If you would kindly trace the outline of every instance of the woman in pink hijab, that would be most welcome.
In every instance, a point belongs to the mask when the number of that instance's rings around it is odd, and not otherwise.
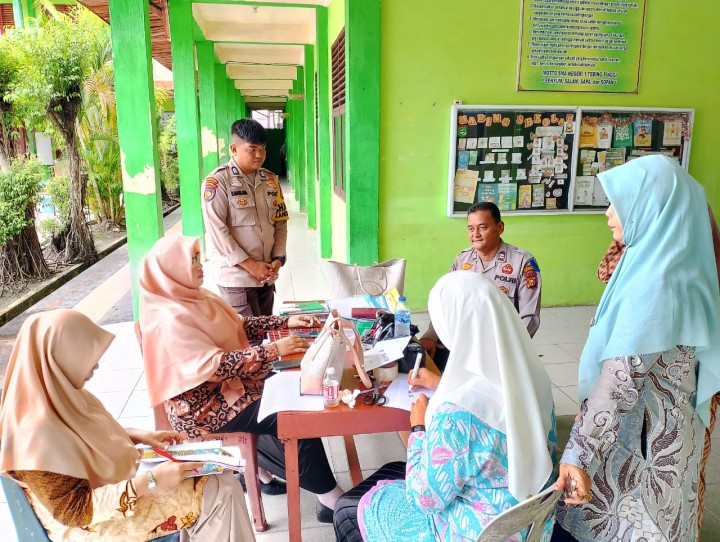
[[[183,440],[181,435],[173,431],[146,431],[123,429],[91,393],[83,389],[114,337],[81,313],[70,310],[56,310],[33,315],[26,320],[17,337],[5,377],[0,413],[0,470],[16,480],[24,489],[37,516],[53,541],[81,541],[104,540],[147,541],[185,528],[192,540],[255,540],[240,486],[231,474],[185,479],[187,472],[200,467],[202,463],[164,463],[143,474],[137,472],[139,454],[134,445],[140,443],[160,447]]]
[[[152,407],[163,403],[170,423],[174,429],[193,437],[214,433],[243,431],[258,434],[258,462],[260,467],[281,478],[285,478],[284,449],[277,437],[277,418],[274,414],[258,423],[257,418],[264,382],[272,370],[272,364],[279,356],[304,352],[308,345],[307,339],[292,335],[264,345],[250,346],[248,338],[261,342],[269,329],[318,325],[315,318],[303,316],[282,317],[266,316],[243,318],[218,296],[202,287],[203,274],[198,241],[190,237],[168,236],[158,240],[144,262],[140,275],[141,287],[139,321],[148,390]],[[300,487],[319,495],[316,514],[319,521],[332,523],[332,509],[342,492],[330,468],[320,439],[308,439],[299,443]],[[260,472],[262,492],[273,494],[284,492],[285,488],[266,473]]]

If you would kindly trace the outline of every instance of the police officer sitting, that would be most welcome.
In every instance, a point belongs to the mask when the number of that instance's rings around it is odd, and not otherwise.
[[[487,278],[493,280],[512,302],[526,326],[531,337],[536,333],[540,323],[541,278],[539,268],[535,259],[529,252],[504,242],[501,237],[504,231],[504,226],[499,209],[493,202],[482,202],[472,206],[468,211],[467,220],[467,230],[472,246],[458,254],[449,271],[468,270],[483,274]],[[440,343],[431,322],[429,328],[420,340],[420,342],[439,368],[443,371],[448,357],[448,350]]]
[[[218,284],[222,298],[241,315],[247,317],[272,314],[275,286],[280,267],[285,264],[288,214],[278,178],[271,172],[261,167],[266,157],[267,133],[262,125],[251,119],[242,119],[234,122],[231,130],[230,161],[214,170],[202,183],[203,213],[208,235],[219,253],[223,258]]]

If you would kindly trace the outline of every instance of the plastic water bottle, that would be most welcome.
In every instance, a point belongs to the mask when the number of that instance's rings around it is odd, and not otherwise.
[[[334,367],[327,367],[323,382],[323,398],[325,407],[337,407],[339,403],[339,390],[340,384],[336,376]]]
[[[410,336],[411,334],[410,326],[411,312],[406,303],[406,296],[400,296],[399,301],[396,307],[395,312],[394,333],[394,337],[398,338],[399,337]]]

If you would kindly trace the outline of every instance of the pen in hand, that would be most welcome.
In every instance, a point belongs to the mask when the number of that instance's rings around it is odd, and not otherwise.
[[[418,352],[416,358],[415,363],[413,369],[411,373],[411,380],[417,377],[423,355],[423,352]],[[408,387],[408,395],[410,396],[412,395],[413,387],[409,382]]]
[[[168,459],[173,462],[180,463],[184,462],[176,458],[166,451],[155,447],[150,448],[157,454]],[[199,474],[199,472],[197,469],[193,469],[192,473]]]

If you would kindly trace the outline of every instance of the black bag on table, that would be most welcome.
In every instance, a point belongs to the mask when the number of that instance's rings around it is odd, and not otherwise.
[[[373,347],[379,341],[390,339],[394,338],[394,314],[379,308],[377,312],[377,316],[371,326],[362,333],[361,338],[361,342],[368,347]],[[411,339],[407,346],[403,352],[403,357],[398,360],[399,368],[399,372],[409,373],[413,370],[418,353],[422,354],[420,367],[425,367],[426,352],[415,336],[419,332],[419,328],[412,323],[410,327],[411,333]]]

